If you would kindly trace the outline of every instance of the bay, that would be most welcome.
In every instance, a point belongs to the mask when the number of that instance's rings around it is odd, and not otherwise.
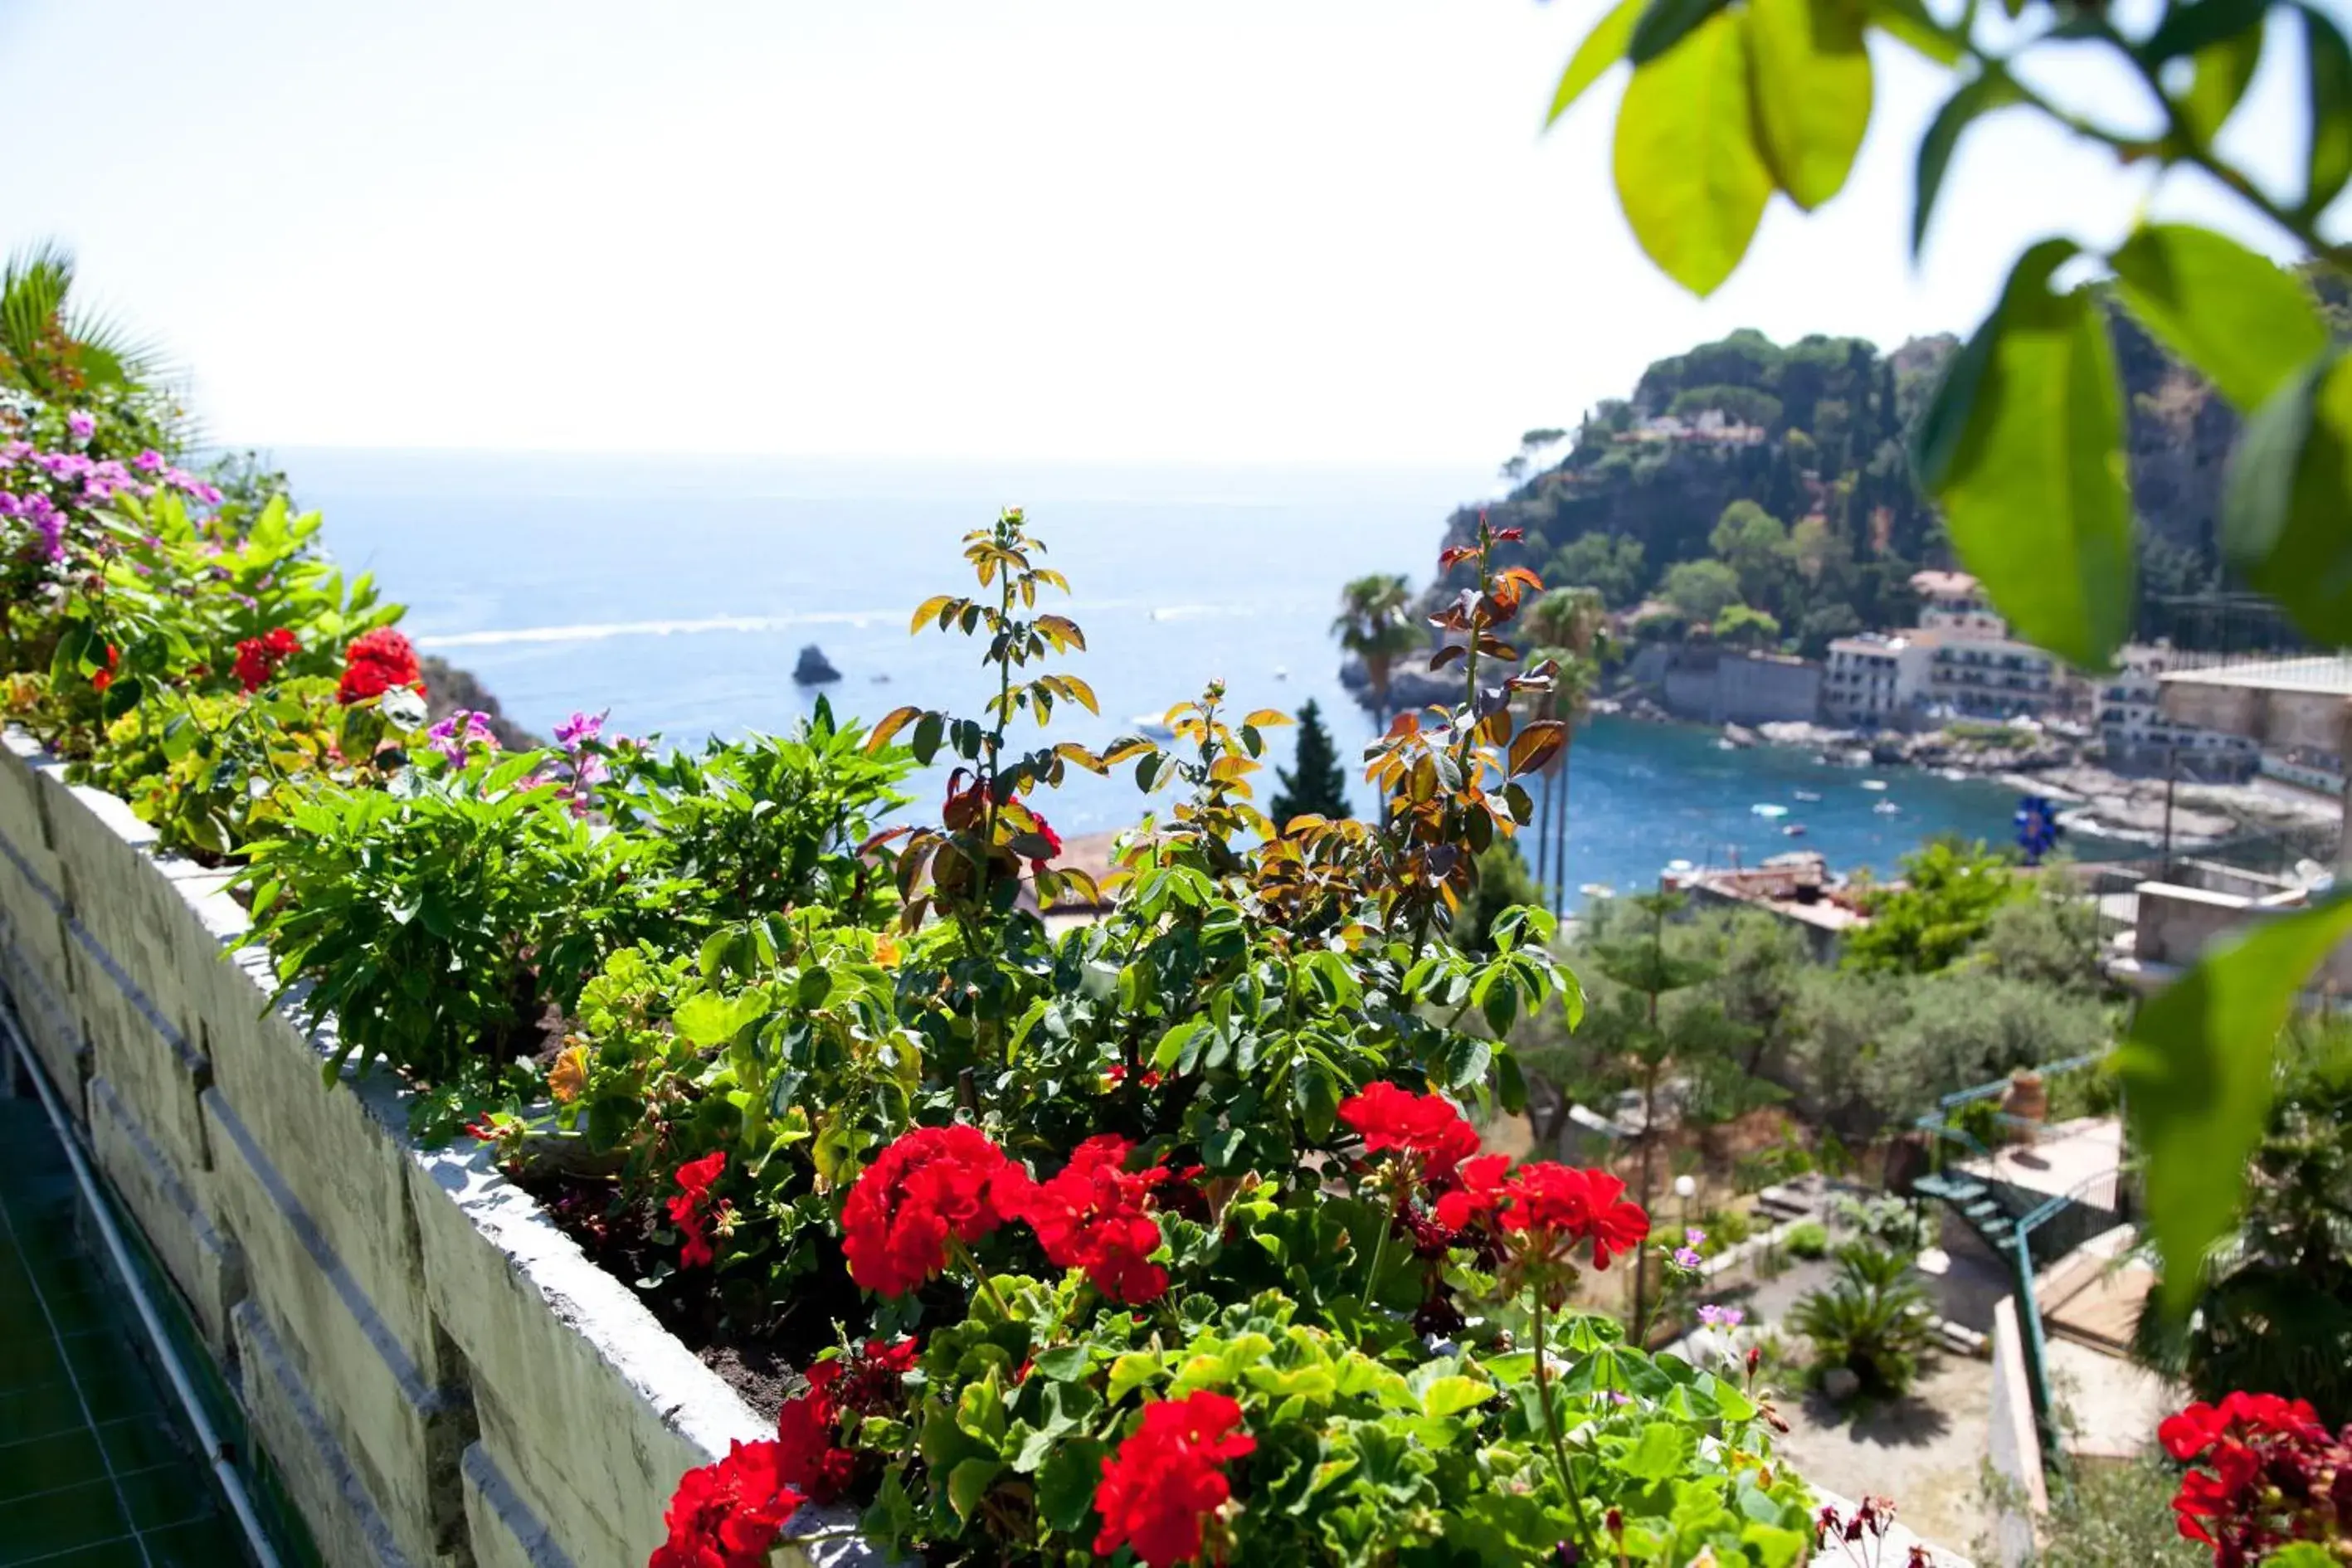
[[[1374,570],[1429,578],[1447,514],[1493,484],[1476,470],[1338,468],[1133,468],[749,458],[292,449],[277,454],[302,506],[325,511],[327,541],[346,567],[374,572],[422,647],[474,671],[520,723],[543,733],[573,710],[609,710],[614,730],[681,742],[791,727],[815,695],[790,679],[799,647],[817,643],[844,678],[822,689],[836,711],[869,719],[902,702],[974,710],[990,690],[973,643],[932,632],[908,637],[907,615],[927,595],[968,588],[960,540],[1017,503],[1075,588],[1066,610],[1086,630],[1089,649],[1068,663],[1100,696],[1102,717],[1061,710],[1053,735],[1097,745],[1221,679],[1236,711],[1318,700],[1347,759],[1373,736],[1371,719],[1340,687],[1329,626],[1341,583]],[[1712,730],[1601,717],[1579,731],[1572,754],[1568,883],[1646,888],[1671,858],[1717,865],[1810,847],[1841,869],[1892,870],[1904,852],[1937,832],[2006,841],[2015,795],[1994,784],[1898,769],[1864,773],[1780,748],[1722,751]],[[1043,809],[1065,836],[1128,826],[1147,807],[1127,778],[1076,774]],[[934,802],[946,778],[940,767],[912,787]],[[1287,762],[1289,732],[1276,731],[1276,762]]]

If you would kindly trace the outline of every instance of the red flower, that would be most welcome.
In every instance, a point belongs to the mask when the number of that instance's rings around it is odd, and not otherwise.
[[[1042,868],[1047,860],[1065,852],[1063,841],[1045,817],[1032,811],[1030,815],[1034,826],[1034,832],[1045,842],[1049,852],[1047,857],[1033,859],[1033,867]]]
[[[373,699],[396,687],[418,687],[422,673],[414,647],[403,634],[390,627],[379,627],[354,639],[346,649],[346,668],[337,692],[338,701],[346,705]]]
[[[1160,1401],[1145,1407],[1140,1426],[1102,1465],[1102,1479],[1094,1502],[1103,1522],[1093,1549],[1105,1557],[1128,1545],[1148,1568],[1169,1568],[1202,1554],[1203,1521],[1226,1502],[1232,1493],[1223,1465],[1255,1450],[1255,1439],[1239,1430],[1243,1412],[1228,1396],[1203,1389],[1179,1400]]]
[[[726,1459],[688,1472],[680,1480],[666,1516],[669,1537],[650,1557],[647,1568],[767,1568],[770,1552],[783,1526],[805,1499],[782,1479],[779,1444],[766,1441],[747,1444],[734,1442]]]
[[[1131,1173],[1123,1168],[1134,1145],[1118,1134],[1101,1134],[1081,1143],[1064,1170],[1049,1181],[1033,1185],[1024,1197],[1022,1215],[1034,1229],[1048,1258],[1059,1268],[1082,1268],[1094,1286],[1112,1300],[1126,1306],[1143,1305],[1165,1294],[1169,1281],[1164,1268],[1147,1260],[1162,1241],[1161,1232],[1144,1206],[1154,1187],[1171,1178],[1164,1164]]]
[[[299,649],[299,642],[289,630],[280,627],[271,629],[264,637],[242,639],[236,646],[234,673],[244,690],[249,693],[257,690],[274,677],[279,665]]]
[[[684,1236],[679,1259],[682,1268],[709,1267],[716,1258],[704,1226],[704,1214],[709,1202],[710,1187],[724,1169],[726,1158],[723,1150],[682,1165],[674,1173],[681,1193],[667,1202],[667,1213]]]
[[[1439,1222],[1452,1231],[1460,1232],[1477,1223],[1491,1220],[1500,1206],[1506,1192],[1505,1178],[1510,1162],[1507,1155],[1496,1153],[1465,1160],[1455,1170],[1452,1187],[1438,1197],[1435,1211]]]
[[[1026,1173],[975,1127],[960,1124],[912,1130],[893,1142],[856,1180],[846,1197],[842,1215],[844,1247],[852,1277],[861,1287],[885,1296],[903,1295],[943,1271],[950,1237],[968,1245],[985,1237],[1019,1212],[1029,1182]]]
[[[119,664],[119,649],[110,643],[106,646],[106,657],[103,668],[93,673],[90,684],[95,691],[103,692],[113,684]]]
[[[1637,1247],[1649,1233],[1650,1218],[1638,1205],[1622,1199],[1624,1183],[1602,1171],[1570,1168],[1549,1161],[1520,1164],[1506,1184],[1500,1224],[1506,1232],[1526,1236],[1531,1251],[1560,1262],[1576,1243],[1591,1241],[1593,1267],[1605,1269],[1612,1255]]]
[[[1361,1136],[1368,1154],[1392,1149],[1406,1152],[1418,1163],[1423,1180],[1435,1181],[1450,1177],[1462,1161],[1478,1153],[1479,1136],[1451,1103],[1441,1097],[1411,1093],[1390,1083],[1377,1082],[1340,1104],[1338,1117]]]
[[[881,1414],[894,1407],[901,1396],[903,1375],[915,1365],[918,1348],[911,1338],[891,1343],[870,1338],[860,1350],[816,1363],[808,1372],[809,1391],[783,1404],[778,1418],[779,1473],[783,1481],[819,1503],[835,1500],[845,1494],[855,1479],[859,1455],[834,1443],[843,1414]]]

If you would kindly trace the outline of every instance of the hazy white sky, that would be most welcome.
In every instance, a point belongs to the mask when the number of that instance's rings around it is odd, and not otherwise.
[[[1848,192],[1811,219],[1776,205],[1745,268],[1714,300],[1696,302],[1649,267],[1616,210],[1607,170],[1614,78],[1550,135],[1538,133],[1553,82],[1601,0],[779,0],[615,5],[594,0],[0,1],[0,245],[54,236],[77,248],[88,292],[194,368],[197,405],[215,435],[239,443],[1227,461],[1484,461],[1630,384],[1646,361],[1738,326],[1863,333],[1885,342],[1974,321],[2020,244],[2051,230],[2116,238],[2149,185],[2019,114],[1986,123],[1963,151],[1920,271],[1906,257],[1912,147],[1940,95],[1935,72],[1884,54],[1872,142]],[[2271,168],[2298,165],[2299,51],[2277,36],[2233,139]],[[2205,214],[2226,208],[2177,177],[2158,207]]]

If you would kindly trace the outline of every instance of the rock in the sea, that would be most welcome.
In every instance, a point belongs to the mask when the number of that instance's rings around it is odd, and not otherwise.
[[[820,647],[814,644],[803,647],[800,651],[793,677],[794,683],[802,685],[815,685],[839,680],[842,674],[826,658]]]

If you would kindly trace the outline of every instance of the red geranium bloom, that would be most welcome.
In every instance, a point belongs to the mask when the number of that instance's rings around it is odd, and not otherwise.
[[[680,1481],[665,1518],[670,1535],[650,1558],[647,1568],[767,1568],[770,1552],[783,1526],[805,1499],[783,1480],[779,1470],[780,1445],[767,1441],[746,1444],[738,1441],[724,1460],[687,1472]]]
[[[1164,1164],[1131,1173],[1123,1168],[1134,1146],[1119,1134],[1101,1134],[1082,1142],[1065,1169],[1048,1182],[1034,1184],[1025,1195],[1023,1215],[1033,1227],[1048,1258],[1059,1268],[1082,1268],[1094,1286],[1110,1300],[1127,1306],[1143,1305],[1165,1294],[1169,1281],[1165,1269],[1147,1259],[1163,1240],[1159,1226],[1145,1211],[1152,1189],[1171,1177]]]
[[[417,687],[421,680],[421,669],[414,647],[403,634],[390,627],[379,627],[352,641],[346,651],[346,668],[337,692],[338,701],[346,705],[373,699],[396,687]]]
[[[1624,1183],[1602,1171],[1570,1168],[1549,1161],[1520,1164],[1507,1182],[1500,1221],[1505,1231],[1526,1236],[1533,1250],[1546,1256],[1560,1255],[1579,1242],[1591,1241],[1593,1267],[1605,1269],[1612,1255],[1637,1247],[1649,1233],[1650,1218],[1638,1205],[1623,1199]]]
[[[1361,1136],[1368,1154],[1392,1149],[1404,1152],[1418,1163],[1423,1179],[1433,1181],[1450,1177],[1462,1161],[1478,1153],[1479,1136],[1454,1106],[1443,1097],[1412,1093],[1385,1082],[1376,1082],[1339,1106],[1339,1118]]]
[[[1042,868],[1045,860],[1061,855],[1064,851],[1063,841],[1045,818],[1033,811],[1029,813],[1034,824],[1034,830],[1048,847],[1049,854],[1045,858],[1033,859],[1033,866]]]
[[[1231,1493],[1224,1463],[1255,1451],[1254,1438],[1240,1430],[1242,1412],[1233,1398],[1204,1389],[1180,1400],[1164,1400],[1145,1407],[1140,1426],[1102,1465],[1102,1479],[1094,1502],[1103,1522],[1093,1550],[1105,1557],[1128,1545],[1148,1568],[1169,1568],[1202,1554],[1203,1521],[1227,1501]]]
[[[1455,1169],[1453,1186],[1439,1197],[1434,1210],[1439,1223],[1457,1233],[1495,1215],[1506,1194],[1505,1179],[1510,1157],[1498,1152],[1465,1160]]]
[[[853,1279],[862,1287],[886,1296],[902,1295],[916,1289],[945,1269],[950,1237],[966,1244],[977,1242],[1019,1212],[1029,1182],[1025,1173],[978,1130],[967,1125],[914,1129],[893,1142],[856,1180],[846,1197],[842,1215],[844,1247]]]
[[[723,1170],[726,1159],[723,1150],[682,1165],[674,1173],[681,1193],[667,1201],[667,1212],[684,1236],[679,1260],[682,1267],[709,1267],[716,1258],[702,1222],[711,1186]]]
[[[915,1364],[918,1347],[910,1338],[893,1344],[872,1338],[861,1348],[840,1357],[820,1361],[808,1370],[809,1392],[783,1404],[778,1417],[779,1473],[784,1481],[821,1504],[840,1499],[854,1480],[859,1457],[856,1451],[835,1444],[843,1414],[880,1414],[892,1408],[900,1398],[903,1375]]]
[[[257,690],[274,677],[279,665],[299,649],[299,642],[289,630],[280,627],[272,629],[262,637],[242,639],[237,643],[233,672],[245,691],[249,693]]]
[[[119,649],[110,643],[106,646],[106,657],[103,668],[93,673],[91,677],[91,684],[94,690],[103,692],[110,687],[116,678],[115,673],[119,666]]]

